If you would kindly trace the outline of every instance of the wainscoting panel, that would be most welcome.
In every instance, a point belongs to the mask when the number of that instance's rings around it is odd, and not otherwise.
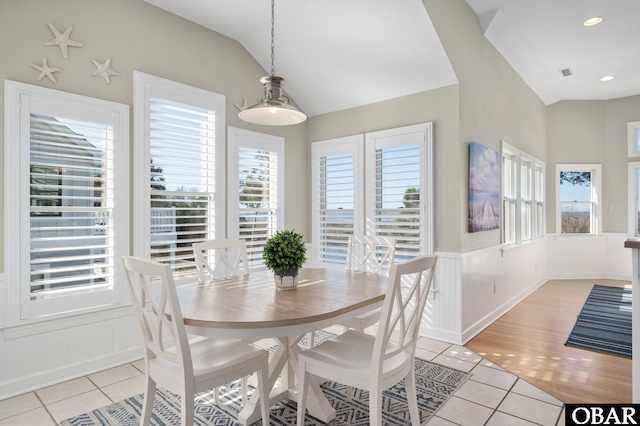
[[[93,322],[86,322],[81,325],[61,328],[38,333],[34,332],[22,333],[7,329],[0,329],[0,400],[36,389],[55,384],[132,361],[143,357],[142,345],[138,323],[132,309],[125,314],[105,319],[104,314],[96,316],[101,320]]]
[[[624,249],[624,242],[627,238],[627,234],[615,233],[606,233],[599,236],[570,236],[553,234],[548,236],[549,244],[549,270],[548,279],[592,279],[603,278],[627,280],[632,280],[631,249]]]

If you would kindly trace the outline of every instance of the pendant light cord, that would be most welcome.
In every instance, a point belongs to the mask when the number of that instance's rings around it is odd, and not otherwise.
[[[274,17],[275,13],[274,10],[274,6],[275,0],[272,0],[271,3],[271,75],[275,77],[275,64],[274,66],[275,58],[275,40]]]

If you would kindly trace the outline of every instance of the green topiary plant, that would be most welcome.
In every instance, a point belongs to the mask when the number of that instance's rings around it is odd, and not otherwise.
[[[298,267],[300,269],[306,260],[306,247],[303,241],[303,236],[291,230],[285,230],[283,231],[277,231],[275,235],[267,239],[262,255],[265,266],[278,275],[296,275]]]

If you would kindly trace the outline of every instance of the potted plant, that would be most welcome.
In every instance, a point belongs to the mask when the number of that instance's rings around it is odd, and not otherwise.
[[[302,235],[292,230],[286,230],[282,231],[278,231],[266,241],[263,251],[263,258],[265,266],[274,272],[274,279],[277,288],[284,289],[292,289],[296,287],[297,283],[298,268],[302,267],[306,259],[306,247],[304,243]]]

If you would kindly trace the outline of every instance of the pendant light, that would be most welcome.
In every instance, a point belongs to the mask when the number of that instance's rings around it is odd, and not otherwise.
[[[289,98],[282,93],[282,86],[286,83],[283,78],[275,75],[275,68],[274,64],[275,54],[274,7],[274,0],[271,0],[271,75],[260,78],[260,82],[264,87],[264,95],[260,102],[241,111],[237,116],[242,120],[250,123],[273,126],[298,124],[306,120],[307,116],[302,112],[289,104]]]

